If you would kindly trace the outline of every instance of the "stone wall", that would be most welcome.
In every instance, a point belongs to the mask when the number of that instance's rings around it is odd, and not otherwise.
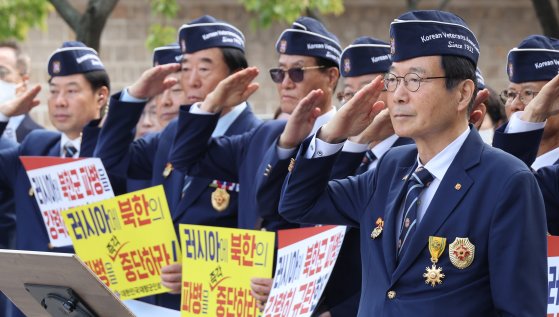
[[[507,83],[505,64],[508,50],[518,44],[527,35],[540,33],[541,29],[537,20],[530,0],[451,0],[445,9],[461,16],[466,20],[477,36],[481,46],[482,53],[479,64],[487,83],[498,91],[506,87]],[[151,52],[146,49],[145,42],[150,22],[156,19],[150,15],[149,0],[121,0],[108,21],[101,40],[101,57],[107,67],[112,81],[113,93],[133,82],[151,63]],[[180,18],[172,21],[172,25],[177,27],[202,14],[209,14],[232,23],[244,32],[247,40],[247,52],[249,63],[260,68],[261,72],[257,80],[262,86],[251,100],[257,114],[268,117],[275,110],[277,97],[275,88],[268,76],[267,69],[276,65],[277,57],[274,46],[277,37],[288,24],[278,23],[267,29],[253,29],[250,25],[251,16],[234,0],[179,0],[181,4]],[[348,45],[356,36],[368,35],[388,40],[389,23],[406,9],[404,0],[345,0],[345,11],[342,15],[325,17],[323,21],[332,32],[338,35],[343,46]],[[46,64],[51,53],[65,40],[73,40],[74,34],[57,14],[53,12],[49,15],[46,31],[32,30],[23,45],[32,58],[32,81],[43,84],[41,95],[42,105],[32,111],[33,116],[48,126],[48,120],[46,106],[46,97],[48,90]],[[441,0],[423,0],[420,4],[421,9],[437,8]],[[85,7],[86,0],[75,0],[81,7]]]

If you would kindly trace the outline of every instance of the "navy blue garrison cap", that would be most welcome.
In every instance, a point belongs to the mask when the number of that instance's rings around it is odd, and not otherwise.
[[[341,75],[344,77],[355,77],[368,74],[383,73],[388,72],[391,64],[390,53],[390,45],[387,43],[371,37],[367,37],[363,36],[358,38],[350,45],[343,50],[340,60]]]
[[[480,68],[479,70],[479,66],[477,69],[476,67],[476,74],[477,88],[480,90],[485,89],[485,82],[482,74]]]
[[[174,63],[181,63],[182,57],[182,53],[178,44],[174,43],[172,44],[155,48],[153,52],[153,66],[169,64]]]
[[[62,47],[58,49],[50,56],[48,64],[48,72],[51,77],[58,76],[66,76],[100,70],[105,70],[104,66],[95,50],[86,46],[82,42],[76,41],[69,41],[63,43]]]
[[[530,35],[523,40],[518,46],[509,51],[508,57],[507,72],[510,81],[514,83],[519,83],[535,81],[549,81],[558,74],[559,66],[559,44],[556,39],[540,35]]]
[[[392,60],[396,62],[422,56],[447,55],[464,57],[472,61],[476,66],[480,54],[478,41],[473,33],[468,27],[463,19],[452,13],[435,10],[424,10],[406,12],[391,23],[390,31]]]
[[[276,49],[279,54],[310,56],[324,58],[332,61],[338,64],[341,53],[341,46],[337,37],[326,29],[322,23],[310,17],[299,17],[292,25],[291,27],[283,31],[276,42]]]
[[[217,47],[229,47],[238,49],[244,52],[245,48],[245,39],[243,34],[239,29],[228,23],[217,19],[209,15],[205,15],[181,26],[179,30],[179,41],[182,53],[193,53],[202,50]]]

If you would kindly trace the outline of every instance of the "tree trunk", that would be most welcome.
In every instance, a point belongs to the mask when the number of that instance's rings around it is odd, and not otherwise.
[[[100,38],[108,18],[119,0],[89,0],[86,11],[82,14],[81,14],[65,0],[49,0],[53,5],[61,16],[76,34],[76,39],[82,42],[86,45],[100,52]]]
[[[548,0],[532,0],[533,5],[544,35],[552,37],[559,38],[559,25],[555,11],[550,1]]]

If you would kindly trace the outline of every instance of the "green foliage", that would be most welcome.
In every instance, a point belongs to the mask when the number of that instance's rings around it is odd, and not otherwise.
[[[177,34],[177,30],[173,27],[169,26],[165,26],[157,24],[150,25],[149,34],[146,40],[146,46],[151,50],[155,49],[154,48],[169,44],[169,43],[176,42]]]
[[[173,27],[168,25],[169,21],[176,17],[180,8],[177,0],[151,0],[151,13],[157,17],[162,22],[158,23],[153,23],[150,27],[149,34],[146,40],[146,46],[151,50],[157,47],[165,45],[176,41],[176,29]]]
[[[177,0],[151,0],[151,9],[152,13],[155,13],[163,16],[169,18],[173,18],[177,15],[179,8],[179,6]]]
[[[333,14],[338,15],[344,12],[343,0],[239,0],[248,12],[256,13],[257,17],[253,23],[256,26],[268,27],[275,21],[279,21],[291,23],[298,17],[305,14],[306,10],[317,11],[321,14]]]
[[[11,39],[24,40],[28,32],[29,28],[38,27],[42,29],[46,29],[46,18],[49,12],[52,8],[47,0],[0,0],[0,40]]]

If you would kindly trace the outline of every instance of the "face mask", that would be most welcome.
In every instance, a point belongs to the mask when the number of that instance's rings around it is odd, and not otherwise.
[[[0,80],[0,103],[3,103],[10,100],[15,99],[16,95],[16,92],[17,84],[10,83]]]
[[[479,134],[484,142],[487,144],[492,145],[493,138],[494,134],[494,130],[492,129],[486,129],[482,130],[478,130]]]

